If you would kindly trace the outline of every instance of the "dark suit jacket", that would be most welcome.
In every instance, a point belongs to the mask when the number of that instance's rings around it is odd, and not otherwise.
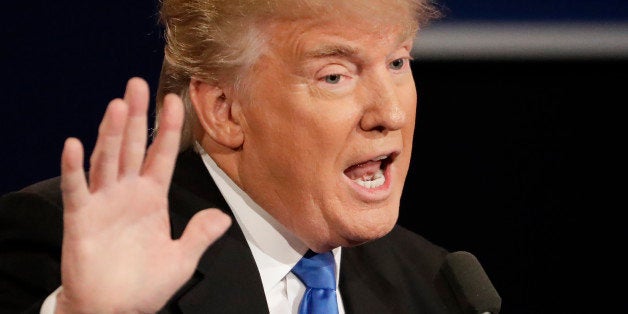
[[[3,196],[0,200],[0,310],[9,313],[28,312],[37,313],[45,297],[60,285],[60,254],[62,234],[62,204],[59,188],[59,179],[55,178],[35,184],[20,191]],[[400,227],[396,227],[387,236],[358,247],[343,248],[339,287],[347,313],[445,313],[444,308],[433,285],[433,280],[447,252],[419,236]],[[164,313],[268,313],[261,280],[252,255],[239,226],[235,222],[222,238],[209,248],[202,257],[193,278],[176,293],[163,310]],[[217,207],[232,215],[231,211],[204,166],[199,156],[192,152],[184,152],[179,156],[169,194],[172,235],[175,239],[180,236],[190,218],[199,210],[211,207]]]

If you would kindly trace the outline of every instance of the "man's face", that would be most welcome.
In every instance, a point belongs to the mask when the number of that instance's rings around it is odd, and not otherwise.
[[[410,159],[417,97],[409,62],[413,33],[408,31],[409,13],[403,12],[375,21],[353,13],[270,23],[265,28],[267,48],[251,70],[247,92],[238,117],[245,132],[238,176],[243,189],[268,212],[314,250],[323,251],[339,246],[350,246],[381,237],[391,230],[397,220],[400,198]]]

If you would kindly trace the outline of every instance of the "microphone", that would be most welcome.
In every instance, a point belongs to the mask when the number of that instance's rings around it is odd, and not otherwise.
[[[459,251],[448,254],[445,259],[435,280],[435,284],[445,306],[451,313],[462,314],[498,314],[501,308],[501,298],[493,286],[490,280],[475,256],[468,252],[463,251]]]

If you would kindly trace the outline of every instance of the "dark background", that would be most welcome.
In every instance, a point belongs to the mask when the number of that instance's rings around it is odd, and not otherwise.
[[[400,223],[452,251],[463,250],[471,252],[478,257],[503,299],[502,313],[587,313],[600,300],[593,296],[600,287],[588,285],[589,279],[600,277],[597,256],[608,252],[593,235],[613,226],[595,193],[606,182],[605,172],[613,171],[605,147],[621,144],[621,139],[614,139],[617,109],[626,104],[623,93],[627,84],[628,57],[608,60],[583,57],[566,60],[473,60],[451,59],[413,62],[413,69],[419,93],[419,104],[413,160],[402,203]],[[3,39],[0,54],[2,73],[0,85],[0,148],[0,193],[5,193],[59,174],[59,157],[64,139],[69,136],[79,137],[89,152],[93,146],[99,121],[109,100],[122,95],[126,81],[131,75],[144,77],[155,91],[162,58],[162,40],[157,22],[155,1],[102,1],[33,1],[4,5],[0,33]],[[628,21],[627,1],[540,1],[462,1],[446,4],[444,21],[488,20],[497,22],[527,20],[552,21]]]

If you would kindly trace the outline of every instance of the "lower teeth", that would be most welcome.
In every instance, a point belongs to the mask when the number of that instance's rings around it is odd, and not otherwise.
[[[372,188],[376,188],[382,186],[385,182],[385,177],[382,170],[381,169],[368,179],[362,178],[354,179],[353,181],[357,183],[359,185],[363,187],[371,189]]]

